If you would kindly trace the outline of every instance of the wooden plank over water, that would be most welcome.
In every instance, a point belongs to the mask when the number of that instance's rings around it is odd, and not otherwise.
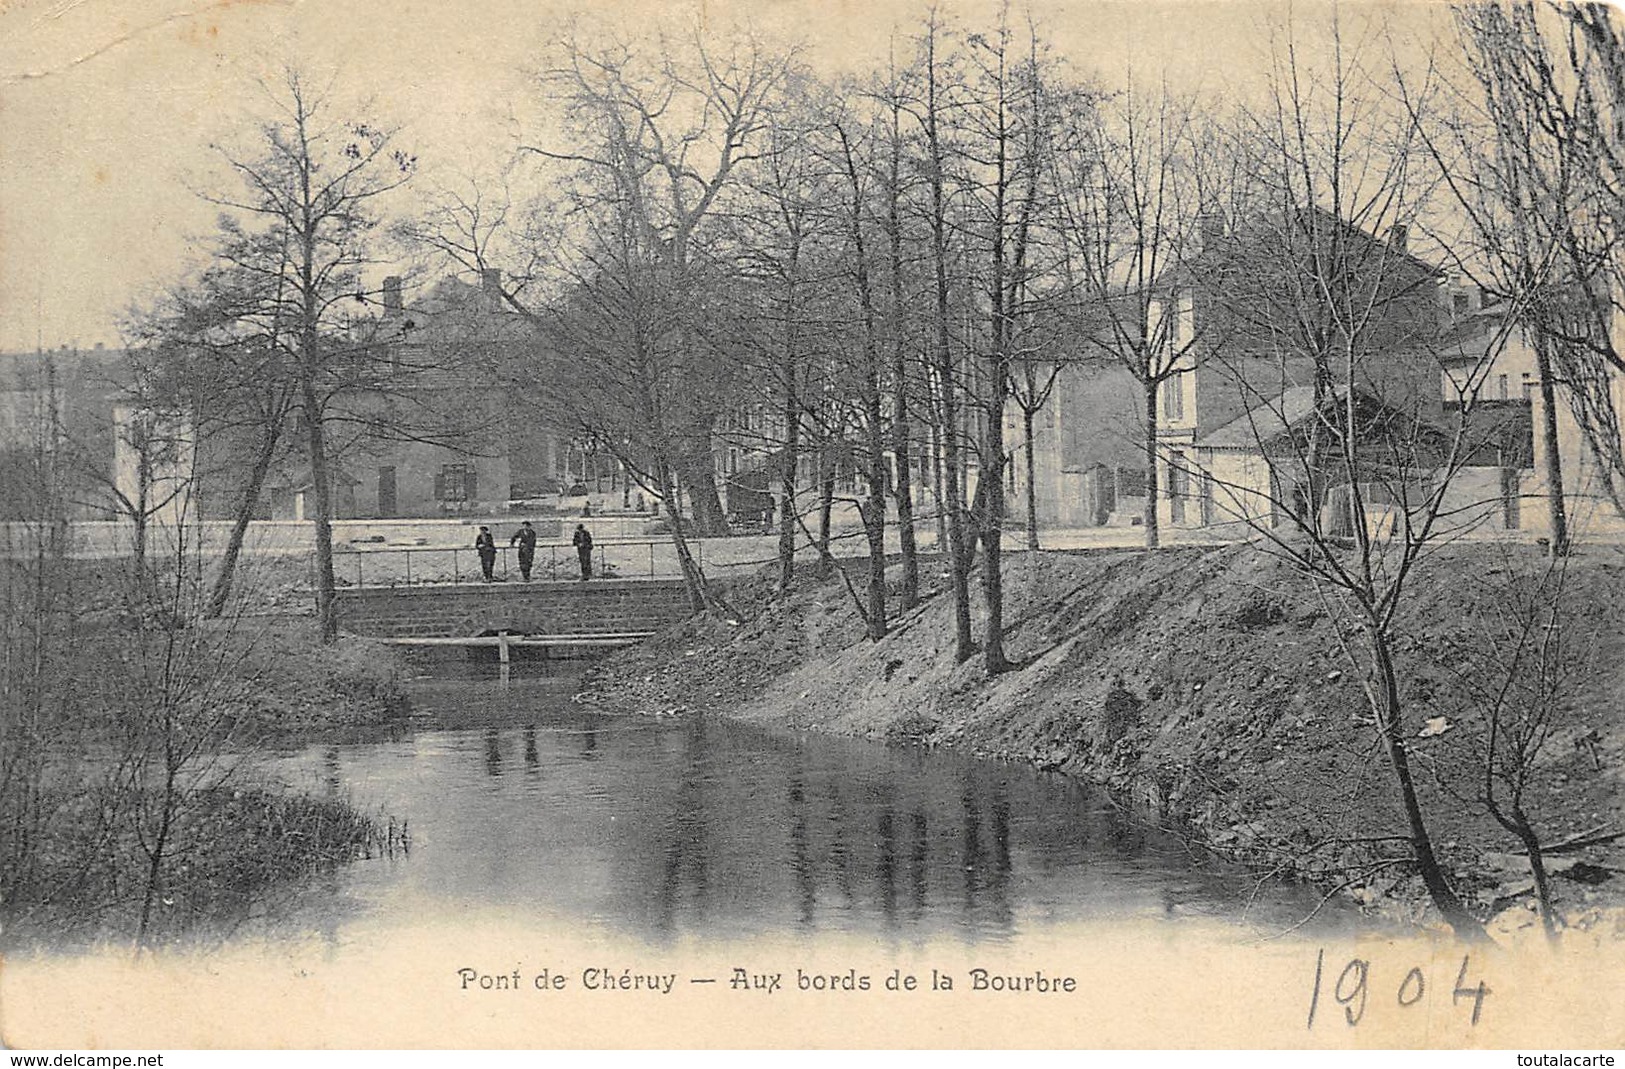
[[[655,632],[632,632],[543,635],[503,635],[456,637],[384,637],[373,640],[392,645],[419,647],[482,647],[575,646],[631,645],[652,636]]]

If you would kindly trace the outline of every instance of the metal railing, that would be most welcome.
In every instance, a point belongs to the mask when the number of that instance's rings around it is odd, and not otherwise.
[[[357,586],[414,586],[484,582],[477,551],[471,546],[355,546],[334,550],[334,576],[342,583]],[[679,578],[682,574],[675,549],[669,540],[640,540],[632,541],[594,541],[591,572],[594,579]],[[578,551],[569,543],[537,544],[530,580],[534,581],[580,580]],[[523,581],[516,546],[498,544],[492,577],[501,581]],[[692,540],[689,547],[697,562],[704,567],[704,541]]]

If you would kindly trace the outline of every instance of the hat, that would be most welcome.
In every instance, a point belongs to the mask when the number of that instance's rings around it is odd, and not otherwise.
[[[522,526],[528,527],[532,526],[531,521],[527,520],[522,521]]]

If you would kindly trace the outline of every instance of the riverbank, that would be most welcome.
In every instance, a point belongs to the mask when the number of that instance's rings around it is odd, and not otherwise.
[[[379,643],[347,637],[331,647],[318,644],[308,618],[240,615],[216,621],[164,610],[169,601],[128,582],[108,565],[71,563],[66,571],[7,576],[17,625],[6,633],[12,685],[4,694],[4,793],[0,797],[0,907],[6,947],[172,941],[228,926],[260,909],[267,894],[301,876],[358,857],[403,848],[404,836],[388,817],[361,812],[343,798],[309,796],[244,772],[265,748],[384,729],[404,715],[406,666],[394,651]],[[18,606],[19,578],[35,580],[45,596]]]
[[[583,698],[656,715],[709,714],[1022,760],[1105,785],[1214,851],[1272,873],[1308,879],[1421,923],[1430,920],[1419,882],[1402,862],[1404,826],[1354,666],[1345,652],[1335,607],[1285,562],[1255,546],[1028,555],[1009,560],[1006,576],[1007,652],[1024,667],[989,679],[976,661],[955,665],[945,576],[929,575],[926,600],[871,644],[841,579],[805,583],[787,598],[775,599],[765,578],[738,584],[729,594],[741,621],[696,618],[606,662],[588,678]],[[1418,789],[1445,867],[1477,912],[1506,929],[1533,924],[1528,874],[1514,841],[1474,799],[1487,723],[1473,683],[1494,678],[1508,639],[1509,609],[1544,571],[1539,556],[1516,547],[1480,546],[1441,550],[1419,569],[1396,621],[1398,664]],[[1544,731],[1525,804],[1547,844],[1624,828],[1619,775],[1625,748],[1625,555],[1602,548],[1573,559],[1563,582],[1564,651],[1560,710]],[[1599,924],[1618,894],[1625,861],[1615,840],[1553,856],[1558,902],[1576,925]]]

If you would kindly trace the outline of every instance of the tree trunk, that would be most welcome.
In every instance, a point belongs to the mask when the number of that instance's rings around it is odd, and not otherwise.
[[[836,480],[835,467],[827,457],[827,444],[825,449],[820,451],[820,487],[818,535],[819,575],[826,578],[832,573],[835,563],[831,548],[832,513]]]
[[[1547,553],[1553,558],[1566,557],[1570,548],[1556,409],[1556,395],[1552,375],[1550,340],[1543,332],[1537,332],[1534,345],[1542,406],[1542,424],[1540,430],[1543,442],[1550,536]]]
[[[151,851],[138,926],[137,946],[141,948],[147,947],[151,916],[162,878],[162,866],[173,824],[175,805],[175,772],[172,764],[166,771],[166,779],[162,799],[162,810],[159,827]]]
[[[702,443],[691,447],[685,447],[679,465],[680,479],[688,494],[695,530],[699,535],[709,537],[722,536],[728,533],[727,518],[720,499],[708,446]]]
[[[1158,382],[1149,381],[1144,384],[1145,417],[1144,438],[1145,470],[1145,492],[1146,500],[1144,509],[1145,549],[1157,549],[1160,544],[1158,508],[1159,479],[1158,464],[1158,418],[1157,405]]]
[[[876,363],[877,355],[871,351],[870,378],[866,384],[865,413],[869,425],[867,435],[869,451],[868,498],[861,510],[868,546],[867,634],[871,640],[878,640],[887,634],[887,611],[885,531],[887,482],[887,468],[883,430],[880,424],[880,384]]]
[[[238,507],[217,575],[206,608],[206,618],[217,619],[223,614],[231,592],[235,570],[250,522],[255,511],[273,460],[280,435],[280,422],[269,422],[265,428],[261,447],[250,473],[249,481]]]
[[[792,333],[787,325],[781,372],[783,379],[783,395],[782,416],[784,423],[784,436],[781,472],[778,543],[779,592],[788,592],[794,581],[796,529],[800,521],[796,490],[800,443],[801,416],[798,383],[798,361]]]
[[[785,413],[787,418],[787,428],[781,477],[778,542],[779,590],[783,592],[790,590],[794,580],[796,528],[799,522],[796,486],[799,443],[799,415],[793,395],[786,399]]]
[[[667,501],[667,523],[691,608],[696,614],[710,609],[712,601],[704,574],[693,558],[684,528],[685,523],[676,476],[669,464],[661,461],[659,473],[661,490]]]
[[[316,394],[313,369],[308,355],[301,369],[301,393],[307,431],[307,444],[311,483],[310,490],[314,503],[314,515],[316,607],[320,642],[328,644],[336,641],[338,632],[336,608],[336,583],[333,564],[331,483],[326,452],[323,415]]]
[[[868,573],[866,623],[868,638],[878,641],[887,632],[885,529],[887,485],[886,439],[882,416],[882,373],[877,319],[863,225],[864,200],[861,181],[845,131],[837,124],[844,151],[845,169],[851,194],[848,219],[852,244],[853,278],[863,318],[862,414],[864,439],[867,452],[867,498],[859,507],[868,546]]]
[[[938,507],[945,513],[955,627],[955,660],[962,664],[973,652],[963,510],[964,499],[958,431],[957,387],[951,345],[945,157],[939,130],[938,72],[935,60],[936,28],[933,22],[927,40],[927,102],[924,116],[929,154],[930,219],[934,279],[935,359],[943,452],[944,496]]]
[[[909,610],[919,604],[919,571],[912,488],[912,460],[909,423],[904,414],[905,410],[904,390],[899,384],[895,393],[896,414],[892,428],[894,475],[893,490],[896,503],[898,532],[903,575],[901,597],[903,610]]]
[[[1034,443],[1034,433],[1035,413],[1031,408],[1023,407],[1023,427],[1026,453],[1025,460],[1025,495],[1027,534],[1026,540],[1027,548],[1032,552],[1040,549],[1036,511],[1036,470]]]
[[[942,439],[940,413],[933,404],[930,434],[932,488],[935,505],[936,549],[939,554],[946,554],[948,547],[948,541],[946,521],[946,511],[943,504],[945,497],[945,483],[942,459]]]
[[[887,632],[887,597],[885,571],[886,560],[884,543],[885,521],[885,503],[884,480],[882,475],[881,488],[872,492],[862,509],[869,554],[867,601],[867,635],[872,640],[883,638]]]
[[[911,457],[911,432],[908,408],[901,237],[897,192],[900,144],[894,133],[891,182],[888,188],[888,209],[887,224],[889,244],[892,322],[892,413],[891,440],[894,469],[893,492],[895,500],[903,576],[901,596],[903,610],[911,610],[919,604],[919,572],[913,501]]]
[[[955,629],[955,660],[961,663],[969,659],[973,651],[971,631],[969,581],[970,562],[964,527],[963,493],[960,478],[960,451],[958,447],[954,405],[951,399],[953,380],[947,348],[946,297],[944,293],[939,341],[939,370],[945,363],[950,365],[944,381],[943,395],[941,399],[944,485],[941,506],[946,521]]]
[[[983,584],[986,615],[984,647],[984,666],[989,675],[1007,671],[1011,666],[1004,649],[1002,586],[1002,533],[1005,502],[1003,479],[1002,412],[998,413],[997,422],[993,418],[996,413],[989,411],[990,425],[1001,429],[987,431],[989,444],[980,483],[986,486],[980,520],[981,538],[985,553]]]
[[[1538,835],[1519,804],[1515,802],[1511,805],[1509,817],[1504,815],[1492,804],[1492,812],[1503,825],[1513,831],[1525,848],[1530,861],[1531,871],[1541,915],[1544,934],[1549,944],[1555,945],[1558,940],[1558,917],[1556,913],[1547,870],[1544,861],[1543,846]]]
[[[1480,923],[1468,912],[1446,880],[1436,857],[1416,792],[1403,736],[1402,705],[1396,671],[1386,636],[1375,622],[1368,622],[1367,627],[1380,676],[1381,693],[1376,711],[1380,735],[1399,788],[1414,857],[1431,900],[1459,939],[1472,943],[1488,942],[1488,937]]]

